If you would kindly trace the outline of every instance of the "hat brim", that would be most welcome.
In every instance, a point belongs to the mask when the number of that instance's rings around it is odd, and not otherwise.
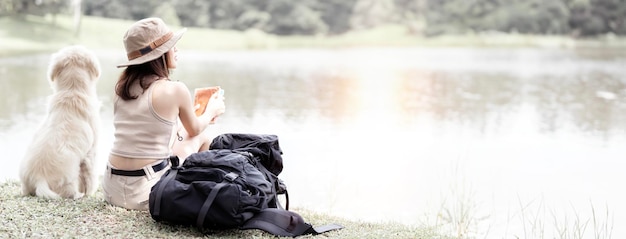
[[[185,32],[186,32],[187,28],[184,28],[176,32],[175,32],[171,39],[166,42],[160,46],[146,54],[134,59],[121,64],[117,65],[117,68],[125,67],[133,65],[137,65],[145,63],[160,57],[171,49],[180,39]]]

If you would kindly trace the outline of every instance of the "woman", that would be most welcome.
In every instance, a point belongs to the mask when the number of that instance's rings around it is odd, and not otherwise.
[[[111,204],[130,209],[147,210],[150,189],[170,167],[169,157],[174,155],[182,159],[195,152],[208,149],[210,139],[205,131],[212,120],[223,113],[225,109],[222,95],[217,94],[209,101],[205,113],[200,116],[195,115],[190,91],[183,83],[169,80],[169,72],[177,67],[176,58],[177,51],[175,44],[187,29],[173,33],[160,18],[146,18],[135,23],[127,30],[124,41],[128,62],[117,66],[126,68],[121,75],[115,87],[114,112],[115,139],[110,153],[106,171],[103,180],[104,199]]]

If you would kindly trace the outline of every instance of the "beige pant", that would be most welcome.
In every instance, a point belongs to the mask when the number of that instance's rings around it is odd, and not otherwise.
[[[154,172],[152,166],[160,164],[162,161],[158,161],[142,168],[145,172],[145,176],[128,176],[116,175],[111,173],[111,168],[115,168],[108,162],[102,183],[104,198],[107,202],[113,205],[129,209],[142,210],[149,210],[149,204],[148,202],[151,189],[159,180],[171,167],[171,162],[163,169],[158,172]]]

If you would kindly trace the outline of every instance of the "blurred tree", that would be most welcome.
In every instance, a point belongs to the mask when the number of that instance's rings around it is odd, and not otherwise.
[[[428,35],[453,34],[464,33],[471,30],[478,30],[486,27],[480,19],[489,15],[494,9],[493,5],[497,6],[498,2],[486,1],[475,1],[453,0],[427,0],[426,2],[428,10],[425,16],[428,27],[425,33]]]
[[[235,29],[239,30],[256,29],[261,29],[266,28],[268,23],[272,16],[267,12],[255,10],[248,10],[239,16],[236,21],[235,25]]]
[[[15,12],[13,13],[22,14],[43,15],[48,14],[55,15],[61,13],[61,12],[68,13],[70,12],[69,6],[71,5],[71,0],[13,0],[11,1],[7,1],[7,9],[11,9]],[[1,4],[5,1],[0,1]]]
[[[352,30],[374,27],[383,24],[400,24],[406,26],[411,33],[429,35],[491,31],[516,32],[535,34],[569,34],[575,36],[591,36],[610,33],[626,36],[626,0],[302,0],[298,1],[286,0],[177,0],[154,1],[148,0],[90,0],[82,2],[82,9],[85,15],[134,20],[157,15],[167,19],[173,25],[177,24],[176,17],[182,26],[243,30],[252,28],[275,34],[286,35],[340,34]],[[70,13],[69,7],[73,0],[0,0],[0,15],[16,15],[33,14],[38,15],[64,13]]]
[[[85,1],[84,10],[85,15],[111,18],[124,19],[133,19],[133,15],[130,8],[124,2],[117,0],[89,0]]]
[[[170,26],[180,26],[180,21],[177,15],[176,10],[173,5],[168,2],[162,2],[155,10],[155,11],[152,15],[152,16],[157,17],[159,17]]]
[[[626,0],[591,0],[592,6],[592,15],[597,17],[600,19],[596,19],[602,21],[602,33],[626,34]]]
[[[354,6],[353,13],[350,20],[350,24],[352,29],[365,29],[375,27],[384,24],[392,22],[395,18],[395,5],[393,0],[358,0]]]
[[[574,36],[589,36],[608,33],[613,33],[622,35],[626,34],[626,0],[568,0],[567,3],[570,13],[570,17],[568,22]]]
[[[162,2],[166,2],[166,1],[138,0],[127,1],[121,0],[111,0],[114,1],[120,1],[124,7],[128,8],[131,15],[132,19],[136,20],[151,17],[155,10],[157,6],[159,6]]]
[[[0,17],[10,15],[14,15],[16,12],[15,7],[16,9],[15,4],[18,2],[15,0],[0,0]]]
[[[397,22],[408,27],[409,33],[414,34],[422,34],[425,29],[426,25],[426,19],[425,15],[427,11],[427,0],[393,0],[396,6],[398,21]]]
[[[328,27],[328,32],[332,34],[338,34],[343,33],[351,29],[350,23],[350,19],[352,16],[353,10],[357,0],[321,0],[314,6],[315,10],[319,11],[321,15],[321,19]]]
[[[569,27],[568,23],[569,17],[569,10],[563,1],[559,0],[544,1],[542,0],[509,0],[507,9],[509,12],[509,17],[506,24],[499,30],[510,32],[515,32],[541,34],[563,34],[569,32]]]
[[[209,2],[211,3],[208,11],[210,27],[220,29],[235,29],[238,17],[245,12],[247,5],[245,0],[230,0],[226,1],[222,0],[210,0]]]
[[[271,16],[270,20],[264,30],[268,32],[280,35],[308,35],[325,34],[328,30],[328,26],[322,21],[320,13],[312,9],[310,4],[316,3],[313,1],[302,1],[280,0],[272,0],[267,7],[267,11]]]
[[[73,17],[74,26],[75,32],[75,36],[77,36],[80,34],[80,30],[82,17],[82,7],[81,9],[82,4],[82,0],[72,0],[71,2],[71,6]]]
[[[429,8],[427,19],[431,33],[437,34],[444,33],[463,33],[469,31],[484,31],[493,30],[507,32],[515,32],[541,34],[559,34],[566,33],[569,29],[568,21],[569,17],[569,11],[563,0],[553,0],[549,1],[537,0],[489,0],[475,1],[453,0],[428,0]]]
[[[178,16],[180,20],[180,24],[183,26],[196,27],[209,27],[210,20],[209,15],[210,2],[205,0],[178,0],[174,2],[174,7],[176,8],[176,12],[181,13]]]

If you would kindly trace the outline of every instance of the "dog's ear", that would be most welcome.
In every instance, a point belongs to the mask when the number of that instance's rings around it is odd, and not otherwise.
[[[58,61],[57,63],[56,58],[53,57],[53,59],[50,64],[48,68],[48,78],[50,82],[52,82],[56,79],[59,74],[60,67],[58,67]]]
[[[52,54],[49,66],[48,67],[48,78],[50,82],[52,82],[57,78],[58,78],[61,73],[61,72],[68,64],[68,62],[66,58],[62,57],[62,51],[60,51],[53,54]]]
[[[84,69],[86,69],[90,77],[91,75],[92,80],[95,80],[99,78],[101,74],[101,69],[99,60],[94,52],[93,52],[86,48],[82,46],[76,46],[76,50],[80,51],[80,57],[83,59],[78,60],[76,63],[83,65]]]
[[[101,67],[98,59],[94,53],[90,52],[89,53],[89,67],[91,75],[94,77],[94,80],[99,78],[101,74]]]

